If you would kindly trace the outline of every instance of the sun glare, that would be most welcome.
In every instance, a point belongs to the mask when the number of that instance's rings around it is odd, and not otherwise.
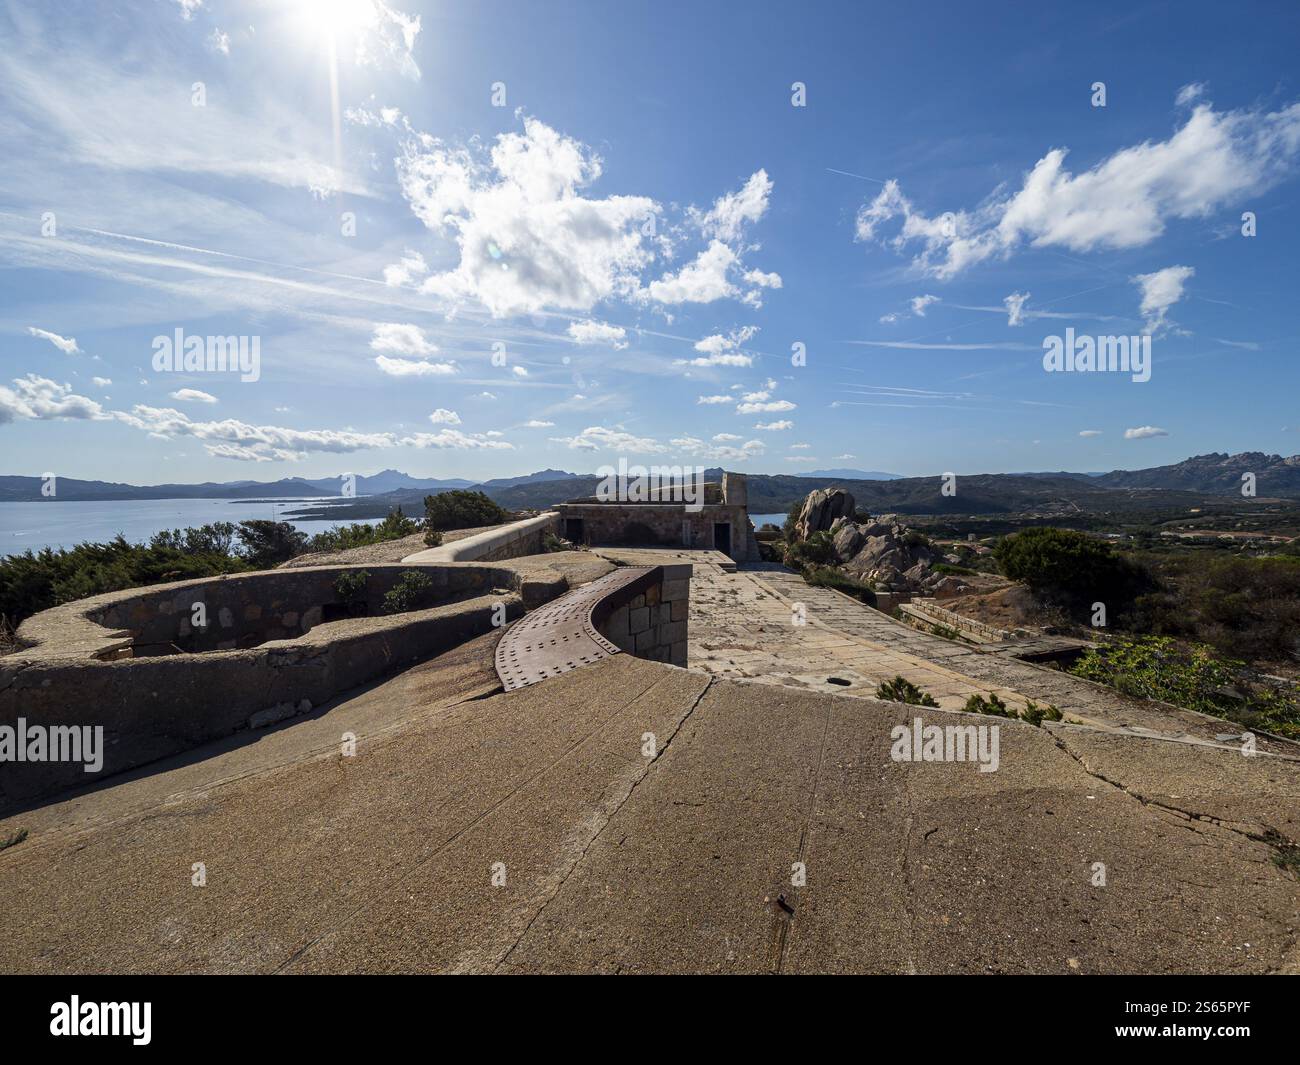
[[[373,26],[377,16],[373,0],[301,0],[297,5],[297,22],[323,37],[335,41],[361,33]]]

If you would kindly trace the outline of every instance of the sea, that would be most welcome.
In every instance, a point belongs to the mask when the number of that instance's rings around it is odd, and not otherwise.
[[[234,523],[256,519],[287,521],[309,534],[363,519],[331,520],[301,520],[287,516],[289,512],[324,503],[356,502],[335,497],[287,499],[171,499],[125,500],[0,502],[0,557],[45,548],[69,548],[84,542],[106,542],[120,533],[130,542],[147,542],[155,533],[167,529],[183,529],[221,521]]]

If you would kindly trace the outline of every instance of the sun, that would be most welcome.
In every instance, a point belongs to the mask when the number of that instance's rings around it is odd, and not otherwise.
[[[375,26],[378,17],[374,0],[298,0],[296,7],[296,21],[332,43],[364,32]]]

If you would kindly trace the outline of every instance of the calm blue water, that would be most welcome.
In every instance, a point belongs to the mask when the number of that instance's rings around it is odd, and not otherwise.
[[[277,500],[271,502],[219,499],[176,499],[120,501],[74,501],[0,502],[0,556],[47,547],[71,547],[83,542],[104,542],[121,533],[131,542],[144,542],[160,530],[198,526],[219,521],[237,522],[254,519],[287,520],[308,534],[322,531],[336,524],[352,523],[323,520],[305,521],[285,518],[286,513],[316,502],[340,502],[336,496],[323,500]]]

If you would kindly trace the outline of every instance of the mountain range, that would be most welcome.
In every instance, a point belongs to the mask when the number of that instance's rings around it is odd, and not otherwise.
[[[916,477],[850,469],[827,469],[796,475],[749,474],[749,509],[756,514],[783,510],[815,488],[846,486],[866,509],[904,513],[998,513],[1042,507],[1128,508],[1134,505],[1180,505],[1201,496],[1241,496],[1245,474],[1253,474],[1256,497],[1300,498],[1300,458],[1249,452],[1235,455],[1214,452],[1162,467],[1103,473],[1048,472],[959,476],[957,495],[944,497],[939,491],[940,476]],[[356,500],[341,499],[342,477],[316,479],[288,478],[270,482],[243,481],[143,486],[62,478],[57,480],[55,500],[121,500],[177,498],[328,498],[331,517],[378,517],[396,504],[418,512],[425,495],[460,488],[476,488],[510,509],[538,508],[594,493],[600,477],[552,469],[480,482],[462,478],[419,478],[391,469],[355,478]],[[41,501],[41,477],[0,476],[0,501]],[[717,479],[721,470],[706,470],[706,479]]]

